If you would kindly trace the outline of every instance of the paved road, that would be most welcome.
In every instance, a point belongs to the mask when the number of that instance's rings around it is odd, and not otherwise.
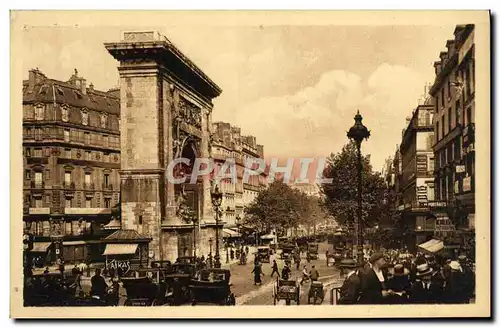
[[[330,294],[329,292],[332,287],[340,284],[342,280],[340,277],[340,273],[335,267],[327,267],[325,253],[327,245],[325,244],[320,246],[319,260],[312,260],[308,267],[309,269],[313,264],[320,273],[320,280],[324,285],[325,296],[322,304],[329,304],[330,300]],[[273,297],[276,279],[271,279],[267,276],[261,287],[243,295],[236,295],[237,299],[236,300],[237,305],[274,305],[274,297]],[[300,304],[307,304],[307,296],[310,286],[310,282],[304,282],[300,289]],[[292,278],[299,282],[302,278],[301,269],[297,270],[294,265],[292,272]],[[283,266],[283,260],[277,260],[280,271]],[[264,272],[269,274],[271,271],[269,264],[266,272],[266,267],[264,268]],[[301,267],[307,263],[303,254],[304,259],[301,263]],[[277,304],[285,304],[284,299]],[[292,305],[296,303],[293,301]]]

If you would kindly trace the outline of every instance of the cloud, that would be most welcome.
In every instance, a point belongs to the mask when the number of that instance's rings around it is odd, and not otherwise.
[[[356,110],[360,110],[364,118],[364,122],[372,132],[372,137],[363,145],[363,151],[370,154],[375,168],[380,169],[386,157],[392,155],[400,138],[405,119],[417,105],[418,98],[422,92],[425,80],[420,74],[406,67],[384,63],[376,68],[370,76],[364,80],[356,74],[341,70],[335,70],[324,73],[316,83],[300,90],[293,94],[280,97],[266,97],[240,108],[234,123],[242,127],[243,132],[255,135],[259,143],[265,145],[265,153],[270,156],[289,157],[312,156],[323,156],[339,151],[347,141],[346,132],[352,124]]]

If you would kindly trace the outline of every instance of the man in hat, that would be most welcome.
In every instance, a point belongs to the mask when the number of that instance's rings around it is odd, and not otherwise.
[[[387,304],[404,304],[408,303],[408,298],[409,292],[411,288],[411,284],[409,278],[409,269],[405,268],[403,264],[397,262],[392,269],[392,275],[387,284],[387,287],[395,293],[387,297]]]
[[[384,304],[387,297],[393,293],[393,291],[386,288],[387,280],[387,276],[383,269],[386,265],[386,261],[383,254],[377,252],[370,257],[371,268],[365,273],[363,275],[361,280],[362,286],[360,301],[361,304]]]
[[[475,275],[472,269],[466,256],[463,255],[458,256],[458,261],[462,269],[463,279],[463,286],[464,298],[464,302],[468,303],[473,296],[475,292]]]
[[[417,274],[416,272],[417,279],[412,288],[410,295],[410,299],[411,303],[424,304],[431,304],[438,303],[442,301],[442,291],[441,286],[434,281],[432,281],[432,275],[434,271],[427,263],[417,265]]]
[[[455,303],[468,303],[468,296],[466,292],[467,287],[464,281],[464,277],[463,270],[459,262],[455,261],[451,261],[449,265],[450,267],[450,271],[448,279],[445,286],[443,298],[444,302],[452,304]]]
[[[342,264],[342,269],[350,269],[350,270],[346,277],[340,290],[340,297],[337,304],[357,304],[361,295],[361,277],[363,265],[364,264],[354,261],[351,262]]]

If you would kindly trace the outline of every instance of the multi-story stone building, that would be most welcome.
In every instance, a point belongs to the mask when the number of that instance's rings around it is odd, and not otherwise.
[[[216,163],[220,165],[229,159],[234,160],[236,165],[237,183],[233,184],[229,179],[222,181],[223,202],[222,209],[224,210],[223,219],[226,228],[233,228],[237,226],[244,217],[244,208],[253,201],[260,191],[266,187],[266,181],[267,171],[258,176],[249,176],[248,183],[243,182],[244,172],[247,159],[252,158],[258,158],[263,159],[263,146],[256,144],[256,138],[252,136],[245,136],[241,135],[241,129],[224,122],[215,122],[213,125],[214,135],[212,143],[212,155]],[[227,234],[232,232],[226,230]]]
[[[436,199],[448,202],[453,220],[457,224],[457,228],[468,230],[474,228],[474,215],[475,211],[474,190],[475,166],[474,138],[475,88],[474,57],[474,25],[468,25],[458,25],[455,30],[453,40],[448,40],[446,44],[447,50],[440,53],[440,60],[434,63],[436,76],[430,93],[434,99],[435,108],[434,121],[435,140],[434,149],[436,162],[435,169]]]
[[[102,247],[99,240],[107,234],[103,227],[110,222],[112,210],[119,202],[120,181],[118,171],[120,167],[120,145],[119,122],[120,116],[119,99],[115,89],[105,92],[94,90],[92,83],[87,87],[85,79],[79,76],[76,69],[68,81],[60,81],[48,78],[38,69],[31,69],[29,73],[29,79],[23,82],[23,168],[24,226],[35,236],[34,255],[48,262],[52,262],[61,257],[68,263],[90,260],[99,260],[102,256]]]
[[[436,219],[441,217],[441,212],[445,212],[446,204],[434,202],[434,155],[432,149],[434,138],[432,121],[433,109],[430,97],[426,102],[415,109],[404,130],[399,152],[401,173],[398,183],[400,205],[397,209],[401,216],[402,224],[406,233],[404,242],[410,250],[414,250],[416,246],[432,238],[435,234]]]

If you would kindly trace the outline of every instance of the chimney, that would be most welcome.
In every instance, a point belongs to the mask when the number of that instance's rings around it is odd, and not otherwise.
[[[46,76],[37,68],[35,69],[33,69],[29,70],[29,86],[32,87],[40,83],[46,79]]]
[[[435,63],[434,61],[435,74],[438,75],[439,75],[441,71],[441,67],[442,65],[441,61],[436,61]]]
[[[86,84],[86,79],[82,78],[80,78],[80,90],[82,93],[82,94],[86,95],[87,91]]]

